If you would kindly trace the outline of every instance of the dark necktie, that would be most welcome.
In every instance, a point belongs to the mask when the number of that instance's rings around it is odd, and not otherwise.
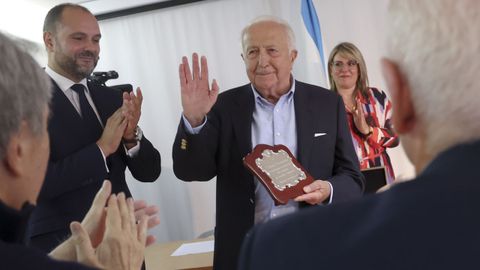
[[[103,131],[103,129],[93,109],[89,103],[86,97],[85,92],[85,86],[81,84],[75,84],[70,88],[74,91],[77,92],[79,96],[80,108],[83,121],[90,132],[97,141]]]
[[[103,131],[103,128],[100,123],[92,107],[88,101],[86,97],[85,90],[85,86],[81,84],[75,84],[70,88],[74,91],[78,93],[79,97],[81,114],[86,130],[90,135],[85,139],[90,142],[96,142],[100,137]],[[106,161],[109,172],[104,178],[110,179],[110,174],[112,170],[112,164],[110,155],[109,157],[106,157]]]

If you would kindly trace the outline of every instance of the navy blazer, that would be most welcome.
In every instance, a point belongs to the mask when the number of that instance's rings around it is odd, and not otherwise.
[[[160,174],[160,154],[144,136],[141,141],[141,146],[137,155],[131,158],[126,155],[124,147],[121,143],[116,152],[107,158],[110,173],[107,173],[104,160],[100,150],[96,143],[99,138],[92,138],[79,114],[59,87],[53,81],[53,96],[51,102],[51,115],[49,121],[48,128],[50,139],[50,156],[45,180],[38,198],[37,206],[32,216],[30,224],[30,237],[51,233],[61,230],[68,231],[69,223],[74,220],[81,221],[88,210],[95,195],[101,186],[104,179],[109,179],[112,183],[112,193],[124,192],[127,196],[131,196],[125,178],[125,170],[127,165],[134,178],[144,182],[151,182],[156,180]],[[105,126],[107,120],[122,104],[122,94],[118,91],[89,82],[88,85],[91,96],[102,121]],[[52,246],[58,243],[59,239],[52,239]],[[46,250],[50,248],[38,246]]]
[[[478,257],[480,250],[480,183],[478,173],[480,150],[480,140],[475,143],[457,146],[441,154],[414,180],[399,184],[382,193],[369,195],[354,202],[322,208],[314,208],[258,226],[246,236],[238,269],[414,269],[480,269],[480,261]]]
[[[198,135],[187,134],[181,121],[173,147],[173,167],[175,175],[180,179],[186,181],[207,181],[217,176],[215,244],[214,265],[215,269],[235,269],[240,249],[244,236],[254,223],[255,198],[254,189],[254,178],[242,163],[242,158],[252,150],[251,133],[251,125],[254,106],[254,97],[250,83],[220,94],[216,103],[208,115],[208,121]],[[337,94],[319,87],[296,81],[294,98],[297,132],[297,157],[301,164],[314,178],[331,181],[334,191],[333,202],[347,201],[362,196],[363,178],[359,170],[359,165],[353,147],[350,133],[346,121],[346,114],[342,100]],[[314,133],[325,132],[326,136],[314,137]]]

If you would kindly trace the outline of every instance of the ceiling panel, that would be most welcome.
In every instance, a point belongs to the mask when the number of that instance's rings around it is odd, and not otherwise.
[[[169,0],[69,0],[69,2],[74,3],[80,4],[86,7],[94,14],[99,14],[111,12],[133,7],[149,4],[167,1]],[[25,0],[25,2],[33,4],[40,5],[47,9],[49,9],[54,6],[65,2],[65,0]]]
[[[0,31],[4,31],[15,36],[39,43],[43,43],[42,34],[42,28],[44,19],[48,11],[54,6],[63,3],[68,2],[80,4],[88,8],[95,15],[107,13],[135,7],[150,4],[171,1],[169,0],[16,0],[14,1],[3,1],[0,10]],[[29,18],[27,23],[25,23],[25,18]],[[23,16],[18,16],[20,11]]]

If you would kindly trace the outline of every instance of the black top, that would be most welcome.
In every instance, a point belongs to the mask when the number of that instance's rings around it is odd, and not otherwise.
[[[59,269],[84,270],[93,269],[77,263],[63,262],[54,260],[41,251],[24,245],[25,233],[29,217],[33,209],[32,205],[25,203],[20,212],[7,206],[0,201],[0,252],[1,270],[43,269]]]
[[[480,250],[480,185],[478,169],[480,150],[480,141],[456,146],[442,153],[431,162],[426,169],[413,180],[394,186],[389,190],[379,194],[366,195],[360,200],[353,202],[309,209],[286,217],[282,217],[257,227],[246,237],[239,269],[303,269],[390,269],[480,269],[480,261],[478,257]]]

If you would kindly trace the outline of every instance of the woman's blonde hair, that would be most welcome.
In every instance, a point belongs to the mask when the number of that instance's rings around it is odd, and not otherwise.
[[[328,68],[329,80],[332,90],[337,92],[338,90],[332,75],[333,71],[332,69],[333,65],[333,61],[334,57],[338,54],[343,57],[355,60],[358,64],[358,78],[356,84],[356,91],[360,91],[363,95],[367,95],[369,85],[366,65],[363,57],[360,51],[354,44],[347,42],[343,42],[334,47],[330,54],[328,62]]]

